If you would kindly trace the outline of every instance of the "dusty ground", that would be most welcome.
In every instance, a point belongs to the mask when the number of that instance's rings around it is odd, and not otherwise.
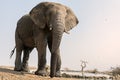
[[[66,78],[50,78],[49,76],[47,77],[43,77],[35,75],[31,73],[26,73],[13,71],[13,67],[0,66],[0,80],[80,80],[80,79]]]

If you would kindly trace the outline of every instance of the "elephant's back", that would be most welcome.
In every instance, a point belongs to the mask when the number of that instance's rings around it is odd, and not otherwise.
[[[29,46],[33,46],[34,45],[33,36],[33,26],[34,24],[32,20],[29,15],[25,15],[19,19],[17,23],[16,34],[18,34],[19,38],[21,39],[24,44],[24,45]]]
[[[16,30],[20,37],[23,38],[29,37],[33,35],[33,30],[32,32],[33,27],[33,23],[34,24],[29,15],[27,15],[23,16],[17,23],[17,27]]]

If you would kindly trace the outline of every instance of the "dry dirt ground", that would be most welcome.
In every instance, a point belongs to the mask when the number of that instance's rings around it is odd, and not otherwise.
[[[67,78],[50,78],[49,76],[47,77],[43,77],[35,75],[31,73],[29,73],[19,72],[13,71],[13,67],[1,66],[0,67],[0,80],[79,80],[81,79]]]

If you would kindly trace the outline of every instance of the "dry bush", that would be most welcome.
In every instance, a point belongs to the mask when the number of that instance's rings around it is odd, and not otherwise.
[[[120,66],[115,68],[112,67],[112,74],[113,76],[120,75]]]

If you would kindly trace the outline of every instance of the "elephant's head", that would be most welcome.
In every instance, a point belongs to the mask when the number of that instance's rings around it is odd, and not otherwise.
[[[42,29],[46,28],[46,24],[48,29],[52,31],[53,40],[52,43],[52,51],[51,49],[52,54],[56,53],[57,49],[59,48],[62,36],[62,35],[64,32],[68,32],[70,30],[78,24],[78,20],[74,14],[71,9],[61,4],[52,2],[45,2],[41,3],[34,7],[30,12],[31,19],[32,19],[37,26],[41,29]]]

